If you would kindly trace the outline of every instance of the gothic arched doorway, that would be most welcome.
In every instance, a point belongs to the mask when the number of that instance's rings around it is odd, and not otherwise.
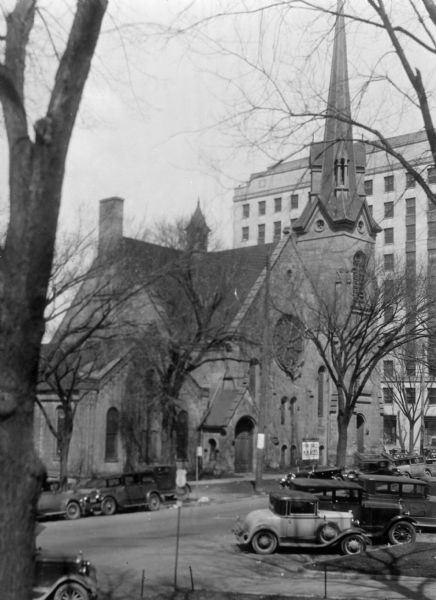
[[[356,414],[356,435],[357,451],[363,454],[364,450],[364,439],[365,419],[362,414]]]
[[[235,429],[235,453],[234,464],[235,472],[249,472],[253,471],[253,445],[254,423],[249,417],[243,417],[237,422]]]

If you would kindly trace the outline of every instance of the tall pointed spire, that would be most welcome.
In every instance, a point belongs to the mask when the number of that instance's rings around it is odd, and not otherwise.
[[[336,221],[349,221],[355,218],[357,205],[361,204],[356,185],[356,168],[352,133],[350,99],[344,14],[343,15],[344,1],[338,0],[330,81],[326,116],[322,163],[321,190],[320,195],[324,205],[332,218]]]

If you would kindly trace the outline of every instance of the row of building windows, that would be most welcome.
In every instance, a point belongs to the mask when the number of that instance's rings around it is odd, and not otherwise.
[[[258,216],[262,216],[266,215],[266,208],[267,200],[260,200],[257,205]],[[292,194],[290,197],[290,209],[293,210],[298,209],[299,205],[299,198],[298,194]],[[282,197],[277,197],[273,199],[274,205],[274,212],[282,212]],[[242,218],[250,218],[250,203],[246,203],[242,205]]]
[[[411,223],[406,225],[406,242],[416,242],[416,223]],[[390,245],[394,244],[394,228],[390,227],[383,230],[384,240],[384,245]],[[432,235],[430,231],[432,229],[434,229],[436,234],[436,224],[429,223],[429,238]],[[435,227],[431,227],[432,224]]]
[[[259,224],[257,227],[257,244],[264,244],[266,239],[266,224]],[[282,227],[281,221],[277,221],[273,223],[273,241],[277,241],[281,239]],[[247,225],[242,228],[242,235],[241,237],[242,241],[248,241],[250,238],[250,229]]]
[[[388,444],[397,444],[399,440],[399,436],[397,434],[397,415],[384,415],[384,442]],[[431,445],[436,435],[436,417],[424,417],[424,441],[423,439],[424,446]]]
[[[395,190],[395,182],[394,175],[389,175],[384,177],[384,192],[391,192]],[[432,166],[427,168],[427,179],[428,183],[432,184],[436,183],[436,167]],[[416,185],[416,181],[411,173],[405,173],[405,185],[406,189],[414,188]],[[364,181],[364,188],[366,196],[372,196],[374,192],[373,189],[373,179],[368,179]]]
[[[385,387],[383,390],[383,400],[385,404],[393,404],[395,397],[394,388]],[[412,387],[410,388],[404,388],[405,395],[405,399],[408,404],[415,404],[416,400],[416,389]],[[436,388],[429,388],[427,391],[427,403],[432,406],[436,406]]]

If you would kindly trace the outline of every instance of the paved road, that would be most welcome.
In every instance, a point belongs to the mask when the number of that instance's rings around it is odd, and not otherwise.
[[[325,597],[325,582],[323,574],[307,572],[303,565],[318,555],[284,552],[265,557],[243,552],[235,545],[231,529],[236,516],[266,505],[265,496],[237,499],[224,503],[186,506],[181,509],[179,553],[177,575],[177,586],[184,589],[190,589],[192,581],[196,589],[226,590],[262,594],[289,594]],[[49,550],[64,551],[68,549],[75,551],[81,550],[97,566],[103,598],[130,599],[139,600],[141,596],[142,577],[144,572],[144,598],[150,597],[151,593],[161,589],[171,590],[174,586],[176,533],[178,510],[173,508],[154,513],[137,512],[109,517],[93,517],[73,522],[60,520],[45,523],[46,528],[38,538],[38,544]],[[366,578],[357,581],[340,574],[327,574],[327,597],[350,599],[358,597],[362,598],[436,600],[436,583],[410,579],[377,581]]]

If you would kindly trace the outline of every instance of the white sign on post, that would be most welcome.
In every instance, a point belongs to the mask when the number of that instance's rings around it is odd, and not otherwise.
[[[302,441],[302,460],[319,460],[319,441]]]
[[[265,434],[261,433],[260,432],[257,436],[257,449],[261,450],[264,449],[265,445]]]
[[[201,458],[203,455],[203,450],[202,446],[197,446],[197,450],[196,454],[197,458]]]

